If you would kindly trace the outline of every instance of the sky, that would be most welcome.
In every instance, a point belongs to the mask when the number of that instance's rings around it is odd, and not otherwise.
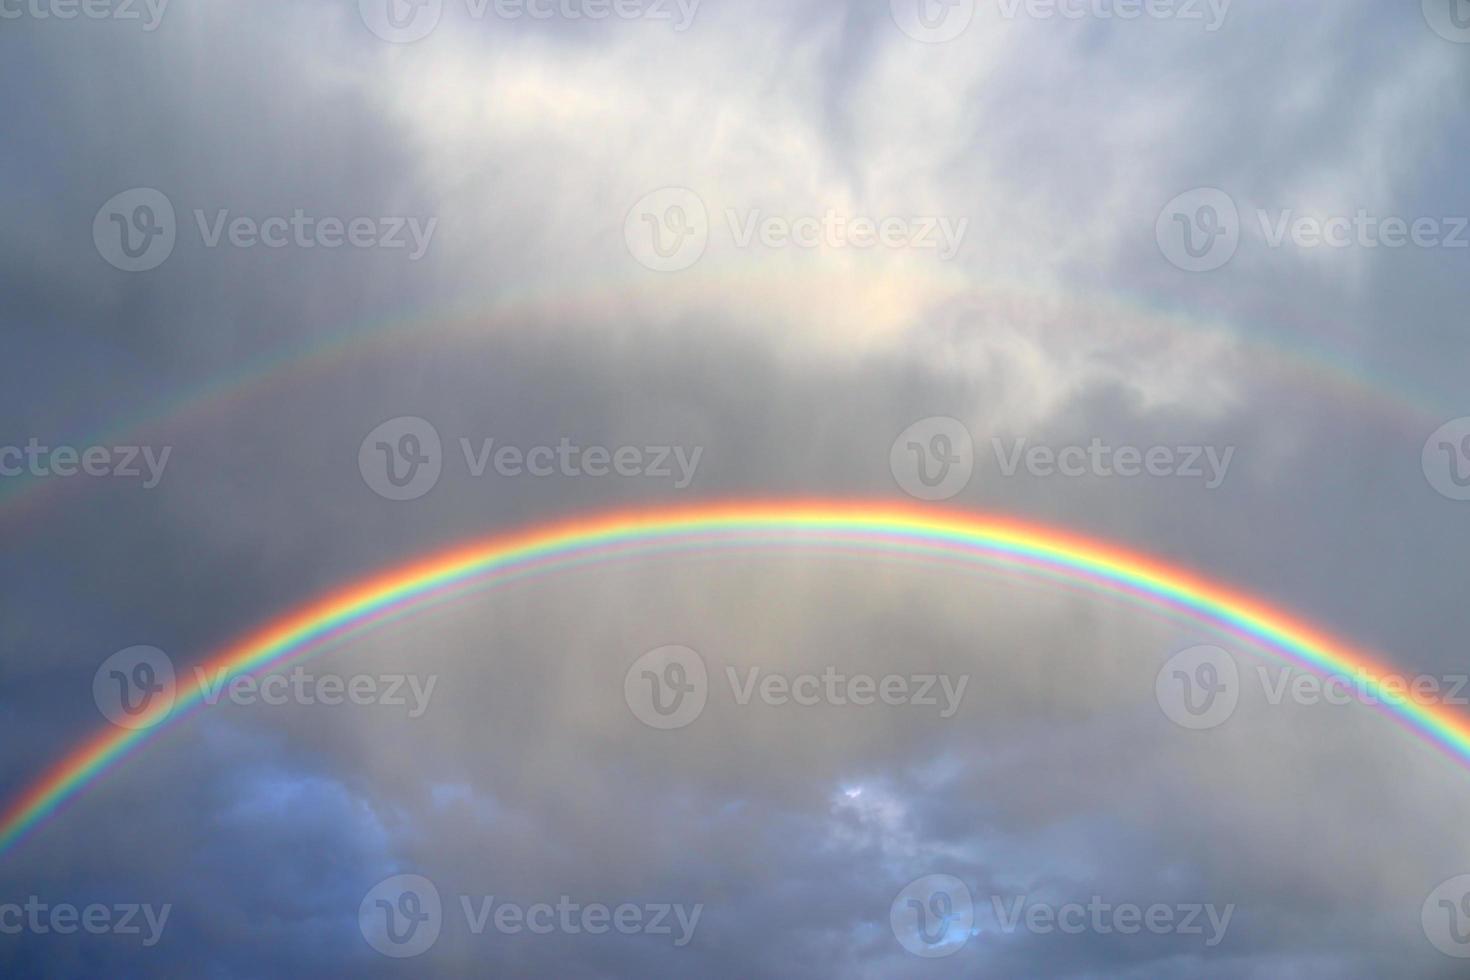
[[[787,532],[657,554],[613,554],[428,604],[235,687],[203,666],[237,642],[355,584],[466,545],[606,514],[825,501],[1031,525],[1168,562],[1372,654],[1435,712],[1470,717],[1464,558],[1470,547],[1470,303],[1470,3],[1278,2],[1259,0],[266,0],[0,0],[0,200],[0,812],[10,809],[88,738],[145,727],[147,739],[0,852],[0,974],[21,977],[827,976],[856,977],[1462,977],[1470,951],[1470,770],[1352,692],[1237,634],[1093,587],[1081,576],[829,546]],[[144,709],[203,677],[209,702],[181,718]]]

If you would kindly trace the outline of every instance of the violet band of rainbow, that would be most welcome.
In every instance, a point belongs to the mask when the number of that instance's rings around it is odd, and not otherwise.
[[[1034,575],[1126,597],[1241,638],[1322,675],[1357,674],[1384,712],[1461,763],[1470,765],[1470,719],[1447,706],[1422,704],[1381,686],[1379,679],[1393,675],[1380,659],[1258,599],[1152,557],[1055,528],[996,515],[883,503],[800,500],[721,504],[596,515],[461,544],[347,586],[270,621],[199,664],[195,677],[225,680],[243,674],[267,672],[322,651],[384,623],[500,583],[623,559],[655,555],[721,554],[733,550],[834,549],[877,560],[894,557],[1000,565]],[[57,809],[155,735],[194,713],[204,704],[204,683],[179,683],[172,707],[150,727],[130,730],[109,725],[65,755],[13,799],[0,817],[0,854],[10,849]]]

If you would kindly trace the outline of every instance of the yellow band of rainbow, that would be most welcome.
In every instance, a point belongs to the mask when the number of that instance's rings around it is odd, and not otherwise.
[[[837,548],[875,557],[906,556],[1004,565],[1130,597],[1187,616],[1261,646],[1322,675],[1356,675],[1387,711],[1462,763],[1470,762],[1470,719],[1445,706],[1421,704],[1379,684],[1391,674],[1377,659],[1257,599],[1148,556],[1051,527],[994,515],[884,503],[820,500],[729,503],[611,514],[575,519],[461,545],[355,583],[281,616],[210,657],[194,676],[218,680],[274,669],[323,649],[381,623],[497,583],[623,557],[716,552],[726,549]],[[107,727],[72,750],[18,795],[0,816],[0,853],[4,853],[55,810],[157,732],[203,705],[204,684],[180,684],[171,707],[148,728]]]

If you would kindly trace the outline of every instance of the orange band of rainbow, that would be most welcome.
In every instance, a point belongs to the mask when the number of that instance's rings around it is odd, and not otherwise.
[[[731,548],[834,547],[875,556],[901,555],[1009,566],[1126,596],[1185,615],[1258,644],[1322,675],[1357,675],[1387,711],[1462,762],[1470,762],[1470,720],[1445,706],[1420,704],[1378,683],[1391,674],[1374,658],[1258,600],[1151,557],[1045,526],[989,515],[888,504],[817,500],[709,505],[656,511],[619,513],[569,521],[459,546],[362,581],[286,614],[211,657],[195,675],[223,680],[245,673],[264,672],[331,646],[378,624],[497,583],[620,557],[712,551]],[[156,724],[136,730],[109,726],[67,754],[9,804],[0,818],[0,854],[161,728]],[[180,684],[172,705],[157,722],[175,722],[203,704],[203,683]]]

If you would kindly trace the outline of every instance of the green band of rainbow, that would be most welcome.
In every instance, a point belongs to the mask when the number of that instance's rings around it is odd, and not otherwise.
[[[707,553],[730,548],[837,548],[872,556],[902,555],[1002,565],[1128,597],[1187,616],[1257,644],[1321,674],[1358,676],[1387,712],[1462,763],[1470,763],[1470,720],[1443,705],[1424,705],[1379,685],[1391,673],[1372,657],[1256,599],[1150,557],[1052,528],[997,516],[885,504],[818,500],[728,504],[606,515],[566,522],[459,546],[354,584],[284,615],[209,658],[201,669],[216,680],[280,667],[392,619],[501,582],[623,557],[667,553]],[[179,684],[172,706],[162,706],[149,728],[127,729],[108,726],[66,755],[14,799],[0,818],[0,854],[7,850],[57,808],[169,723],[175,723],[203,704],[204,686],[197,682]]]

